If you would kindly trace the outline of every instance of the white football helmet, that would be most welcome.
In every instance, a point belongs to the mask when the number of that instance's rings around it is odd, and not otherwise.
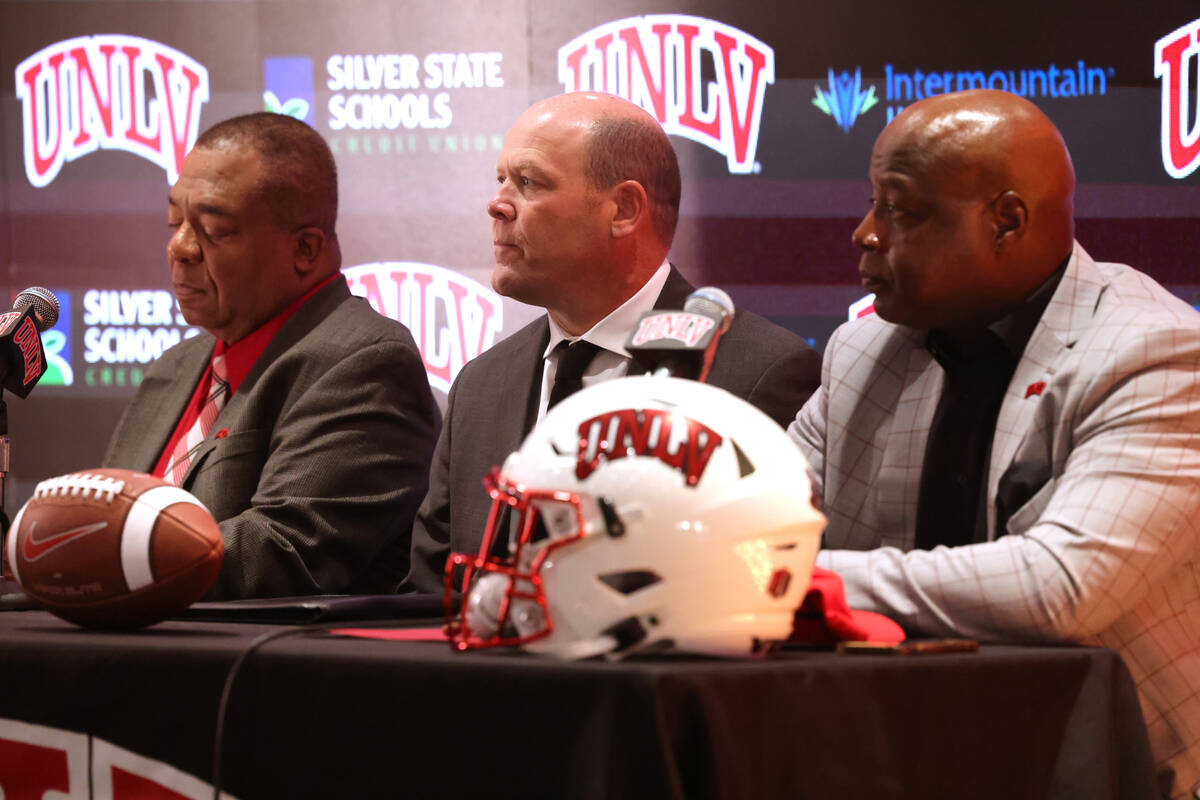
[[[756,408],[717,387],[669,377],[642,376],[612,380],[584,389],[557,405],[484,483],[494,502],[478,555],[452,554],[446,569],[447,608],[460,570],[464,586],[461,616],[449,619],[448,633],[457,650],[508,644],[565,658],[618,657],[637,651],[664,647],[720,655],[751,655],[788,636],[796,609],[804,599],[825,519],[812,505],[807,463],[782,429]],[[509,539],[508,557],[490,556],[499,535]]]

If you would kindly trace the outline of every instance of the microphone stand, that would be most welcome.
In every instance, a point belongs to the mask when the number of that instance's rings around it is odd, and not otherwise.
[[[10,441],[8,430],[7,403],[0,388],[0,563],[4,562],[4,555],[11,524],[5,508],[5,481],[9,471]],[[9,580],[5,572],[0,572],[0,611],[12,607],[25,607],[23,606],[10,606],[10,602],[21,594],[11,594],[19,590],[18,584]]]
[[[8,434],[8,428],[7,405],[3,395],[3,390],[0,390],[0,544],[7,535],[11,524],[5,506],[6,498],[5,481],[10,468],[10,438]]]

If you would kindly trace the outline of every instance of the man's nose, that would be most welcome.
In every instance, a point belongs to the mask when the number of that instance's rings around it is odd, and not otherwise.
[[[515,209],[511,202],[502,198],[497,194],[487,203],[487,210],[490,216],[498,220],[512,221],[515,217]]]
[[[185,263],[197,261],[201,258],[201,253],[195,232],[188,223],[184,222],[175,229],[168,241],[167,252],[169,259]]]
[[[880,248],[880,240],[874,226],[874,211],[867,213],[852,234],[852,243],[857,247],[865,252],[874,252]]]

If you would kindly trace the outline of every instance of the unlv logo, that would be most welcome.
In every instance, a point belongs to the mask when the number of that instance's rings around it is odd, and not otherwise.
[[[566,91],[596,91],[619,95],[642,107],[663,125],[665,132],[690,138],[726,156],[730,173],[755,172],[755,155],[766,85],[775,82],[773,49],[740,30],[709,19],[683,15],[669,14],[627,18],[598,26],[558,48],[558,79]],[[702,77],[707,60],[716,80],[705,82]]]
[[[585,479],[603,463],[629,456],[647,456],[656,458],[684,474],[687,486],[695,486],[699,481],[713,453],[723,440],[720,435],[700,422],[676,413],[654,409],[625,409],[598,415],[581,423],[578,430],[579,443],[575,475],[580,480]]]
[[[35,798],[54,797],[69,800],[89,798],[110,798],[114,800],[210,800],[214,793],[211,785],[166,763],[137,754],[98,737],[82,733],[0,718],[0,796],[7,798]],[[221,798],[233,800],[231,795],[221,791]]]
[[[29,316],[20,312],[6,312],[0,315],[0,337],[10,337],[20,351],[24,368],[22,380],[23,385],[28,386],[39,378],[43,371],[41,342],[34,322]],[[9,330],[14,325],[15,329]]]
[[[1155,74],[1162,82],[1161,143],[1163,164],[1168,174],[1175,179],[1185,178],[1200,167],[1200,116],[1187,131],[1187,120],[1196,114],[1196,106],[1200,101],[1199,87],[1189,86],[1189,75],[1195,74],[1194,62],[1200,55],[1200,18],[1161,38],[1155,45]]]
[[[33,320],[27,317],[13,335],[13,340],[18,346],[22,354],[24,366],[23,383],[27,385],[39,378],[43,370],[41,349],[39,337]]]
[[[660,313],[645,317],[641,320],[630,344],[637,346],[653,341],[668,339],[676,340],[689,347],[694,347],[717,324],[713,319],[704,315],[681,311]]]
[[[356,266],[343,270],[353,293],[365,297],[376,311],[407,326],[413,335],[422,356],[431,386],[445,393],[465,363],[489,348],[502,328],[502,306],[500,298],[488,289],[458,273],[438,266],[414,262],[382,262]]]
[[[22,104],[25,173],[32,186],[43,187],[54,181],[63,164],[101,148],[128,151],[165,169],[169,183],[176,181],[182,161],[198,135],[201,105],[208,100],[208,71],[188,56],[161,43],[137,37],[113,34],[76,38],[52,44],[22,61],[16,68],[16,93]]]

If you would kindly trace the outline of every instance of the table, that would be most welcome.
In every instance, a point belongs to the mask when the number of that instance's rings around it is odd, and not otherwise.
[[[246,661],[230,697],[222,764],[223,788],[241,798],[330,797],[902,798],[1152,798],[1152,763],[1135,691],[1122,660],[1110,649],[986,646],[979,652],[914,656],[841,656],[829,651],[786,652],[763,661],[728,661],[675,655],[623,662],[560,663],[505,650],[454,654],[445,643],[377,641],[304,631],[266,644]],[[131,635],[79,630],[41,611],[0,612],[0,721],[0,731],[61,732],[76,754],[68,797],[88,797],[86,786],[114,787],[113,796],[139,796],[136,773],[159,761],[177,767],[175,796],[206,796],[218,700],[230,665],[249,642],[275,626],[171,621]],[[18,776],[49,756],[34,747],[9,743],[0,749],[0,785],[9,800],[23,796]]]

